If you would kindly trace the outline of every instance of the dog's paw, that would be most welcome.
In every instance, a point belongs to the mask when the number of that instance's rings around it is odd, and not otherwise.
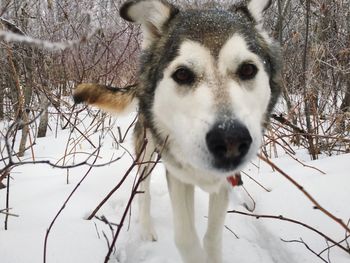
[[[206,261],[203,262],[210,263],[222,263],[222,253],[221,242],[214,241],[215,239],[208,236],[205,236],[203,240],[204,251],[206,255]]]
[[[142,240],[145,241],[149,241],[154,242],[158,240],[158,237],[156,232],[152,224],[146,225],[144,225],[140,224],[140,235]]]

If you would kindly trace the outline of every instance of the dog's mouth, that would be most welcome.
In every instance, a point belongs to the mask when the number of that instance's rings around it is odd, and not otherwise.
[[[218,159],[216,157],[212,163],[213,168],[221,172],[227,173],[230,172],[232,173],[237,171],[239,167],[241,167],[245,162],[243,158],[236,158],[232,159],[230,158],[226,158]]]

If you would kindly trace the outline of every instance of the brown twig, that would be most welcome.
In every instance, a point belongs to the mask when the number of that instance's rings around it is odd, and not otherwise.
[[[255,179],[252,177],[247,173],[243,171],[240,172],[242,173],[254,182],[263,189],[267,192],[272,192],[270,191],[272,190],[268,189]]]
[[[6,198],[6,209],[7,211],[11,208],[9,206],[10,192],[10,173],[8,170],[7,177],[7,181]],[[8,222],[9,214],[5,214],[5,219],[4,226],[5,230],[8,230]]]
[[[350,229],[349,228],[342,220],[343,219],[338,218],[331,213],[319,204],[303,187],[276,165],[268,159],[260,154],[259,153],[259,158],[268,164],[282,175],[288,180],[302,192],[314,205],[314,208],[319,210],[329,217],[334,221],[343,227],[346,231],[350,233]]]
[[[12,123],[9,128],[5,136],[5,145],[8,157],[8,163],[3,167],[5,168],[0,169],[0,178],[2,179],[6,177],[5,174],[7,172],[15,167],[30,164],[45,164],[49,165],[54,168],[59,168],[63,169],[74,168],[81,166],[100,167],[106,166],[119,160],[125,155],[123,154],[119,157],[118,157],[113,160],[106,163],[101,164],[89,163],[90,158],[100,151],[100,146],[95,149],[86,160],[76,164],[70,165],[58,165],[51,162],[47,160],[35,161],[23,161],[15,162],[12,158],[12,148],[10,145],[9,138],[10,134],[14,128],[18,125],[19,122],[15,121],[17,122]],[[29,125],[35,121],[40,115],[40,114],[37,116],[32,120],[26,123],[26,125]]]
[[[108,263],[109,260],[111,255],[114,248],[120,232],[129,210],[131,206],[131,204],[136,194],[141,193],[136,189],[138,189],[141,182],[147,178],[152,172],[157,163],[155,163],[149,170],[145,167],[138,179],[132,190],[131,195],[128,202],[123,214],[123,215],[118,225],[120,225],[119,226],[111,244],[111,245],[105,259],[104,263]],[[157,156],[157,161],[161,160],[160,159],[160,155]]]
[[[345,241],[349,250],[350,250],[350,245],[348,241],[348,240],[350,236],[350,232],[346,231],[345,234]],[[347,223],[347,226],[349,226],[350,222],[350,218]]]
[[[336,246],[334,243],[333,245],[331,245],[324,249],[318,253],[320,255],[327,251],[328,251],[332,248]],[[337,243],[340,244],[344,242],[347,243],[347,240],[350,236],[348,236],[344,238]],[[350,252],[350,249],[347,245],[347,248]]]
[[[323,258],[317,253],[312,249],[311,249],[309,245],[307,244],[300,238],[300,240],[288,240],[280,239],[284,242],[289,243],[300,243],[304,245],[307,249],[308,250],[317,257],[321,260],[326,263],[329,263],[329,261],[327,261]]]
[[[256,207],[256,203],[253,197],[252,196],[244,186],[245,185],[241,185],[241,186],[244,190],[245,192],[251,200],[253,204],[253,207],[251,208],[245,203],[244,202],[244,206],[248,211],[252,212],[254,211]]]
[[[46,263],[47,257],[47,248],[48,238],[51,230],[57,219],[62,212],[65,208],[67,204],[76,191],[82,183],[87,177],[90,173],[91,169],[92,171],[93,166],[90,166],[86,173],[78,183],[70,194],[65,201],[50,224],[48,229],[47,229],[44,241],[44,247],[43,262]],[[93,162],[94,165],[97,160],[99,155],[99,149],[101,148],[98,148],[98,151],[95,158]]]
[[[86,139],[93,148],[97,148],[96,147],[90,139],[76,126],[71,122],[70,118],[71,117],[67,118],[58,106],[53,103],[52,98],[46,94],[45,95],[50,102],[61,115],[72,127],[74,129]],[[76,107],[73,107],[73,111],[74,109]]]
[[[124,134],[124,135],[120,140],[119,142],[121,143],[124,142],[124,141],[132,126],[134,125],[138,118],[138,114],[137,114],[131,123],[128,127],[125,133]]]
[[[223,226],[238,239],[239,239],[239,236],[231,229],[226,225]]]
[[[350,250],[346,248],[340,244],[339,243],[315,228],[304,223],[293,219],[287,218],[281,215],[280,216],[268,215],[262,215],[247,213],[235,210],[232,210],[227,212],[227,213],[238,214],[247,216],[254,217],[257,219],[263,218],[266,219],[275,219],[283,221],[285,221],[300,225],[316,233],[332,243],[344,251],[348,254],[350,254]]]
[[[310,168],[315,170],[325,175],[326,173],[318,168],[313,166],[308,165],[304,163],[294,156],[288,153],[287,153],[290,157],[300,164],[304,167]]]
[[[299,127],[295,125],[285,118],[282,114],[278,115],[276,114],[272,114],[271,117],[275,120],[282,124],[283,125],[285,125],[291,128],[292,128],[293,131],[303,136],[307,139],[308,139],[308,133],[306,131]]]
[[[15,217],[19,217],[19,215],[7,212],[12,209],[9,208],[8,210],[7,208],[5,209],[0,210],[0,213],[3,214]]]
[[[145,139],[141,148],[141,149],[133,163],[131,165],[126,172],[123,177],[120,181],[106,196],[97,206],[93,211],[88,217],[87,219],[90,220],[94,217],[99,210],[107,201],[120,187],[124,182],[128,176],[137,164],[137,162],[140,158],[145,149],[147,144],[147,140]]]

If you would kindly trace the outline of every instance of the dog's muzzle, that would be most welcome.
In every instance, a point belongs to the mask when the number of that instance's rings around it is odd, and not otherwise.
[[[246,154],[248,153],[252,140],[251,136],[247,128],[241,123],[237,120],[227,120],[220,122],[216,123],[209,131],[206,136],[206,143],[208,148],[214,159],[213,166],[218,169],[228,171],[235,169],[239,165],[241,164]]]

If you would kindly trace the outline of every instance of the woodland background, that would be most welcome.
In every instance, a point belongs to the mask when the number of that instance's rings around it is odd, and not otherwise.
[[[48,125],[48,106],[60,108],[63,103],[62,97],[69,96],[76,84],[83,82],[93,82],[121,87],[135,83],[135,75],[140,47],[140,28],[125,22],[119,17],[118,12],[121,2],[113,0],[38,1],[24,0],[1,0],[0,5],[1,28],[0,41],[0,120],[18,121],[30,119],[41,110],[45,111],[40,118],[40,123],[34,133],[32,138],[45,136]],[[350,147],[338,147],[342,140],[349,132],[350,90],[350,0],[312,0],[306,1],[276,0],[266,15],[266,26],[282,46],[284,62],[283,73],[283,101],[287,106],[287,110],[276,113],[275,120],[279,121],[295,135],[294,142],[305,146],[315,160],[320,153],[332,154],[347,151]],[[23,156],[29,129],[24,124],[22,140],[18,154]],[[203,6],[202,1],[179,1],[178,4],[185,6]],[[214,1],[222,6],[229,5],[231,1]],[[6,35],[5,32],[11,32],[17,35]]]
[[[61,131],[76,132],[81,136],[77,141],[84,141],[95,149],[88,158],[94,157],[98,148],[88,135],[77,127],[82,120],[82,111],[86,111],[91,120],[92,130],[113,128],[117,131],[113,138],[116,145],[121,145],[133,122],[126,129],[114,123],[103,113],[84,108],[78,108],[73,105],[71,94],[77,84],[84,82],[93,82],[121,88],[136,83],[137,60],[140,49],[140,28],[127,23],[119,17],[120,0],[0,0],[0,159],[2,166],[0,173],[0,188],[8,192],[7,197],[11,195],[8,187],[12,178],[14,169],[29,162],[38,162],[34,148],[38,139],[53,134],[57,137]],[[295,149],[305,149],[310,160],[314,160],[350,153],[350,0],[275,0],[265,16],[266,20],[265,26],[280,43],[283,54],[283,92],[281,100],[272,117],[272,122],[265,136],[261,154],[266,158],[278,158],[281,150],[292,159],[299,163]],[[68,157],[79,153],[77,143],[68,147],[68,141],[64,156],[52,166],[58,166],[67,172],[67,185],[69,181],[70,165],[76,165],[76,159]],[[214,2],[178,0],[173,3],[186,7],[196,7]],[[7,198],[6,205],[0,204],[0,213],[6,215],[5,228],[7,230],[7,221],[11,214]],[[221,0],[213,3],[229,7],[231,1]],[[39,162],[50,163],[43,157]],[[332,262],[326,258],[324,262]]]

